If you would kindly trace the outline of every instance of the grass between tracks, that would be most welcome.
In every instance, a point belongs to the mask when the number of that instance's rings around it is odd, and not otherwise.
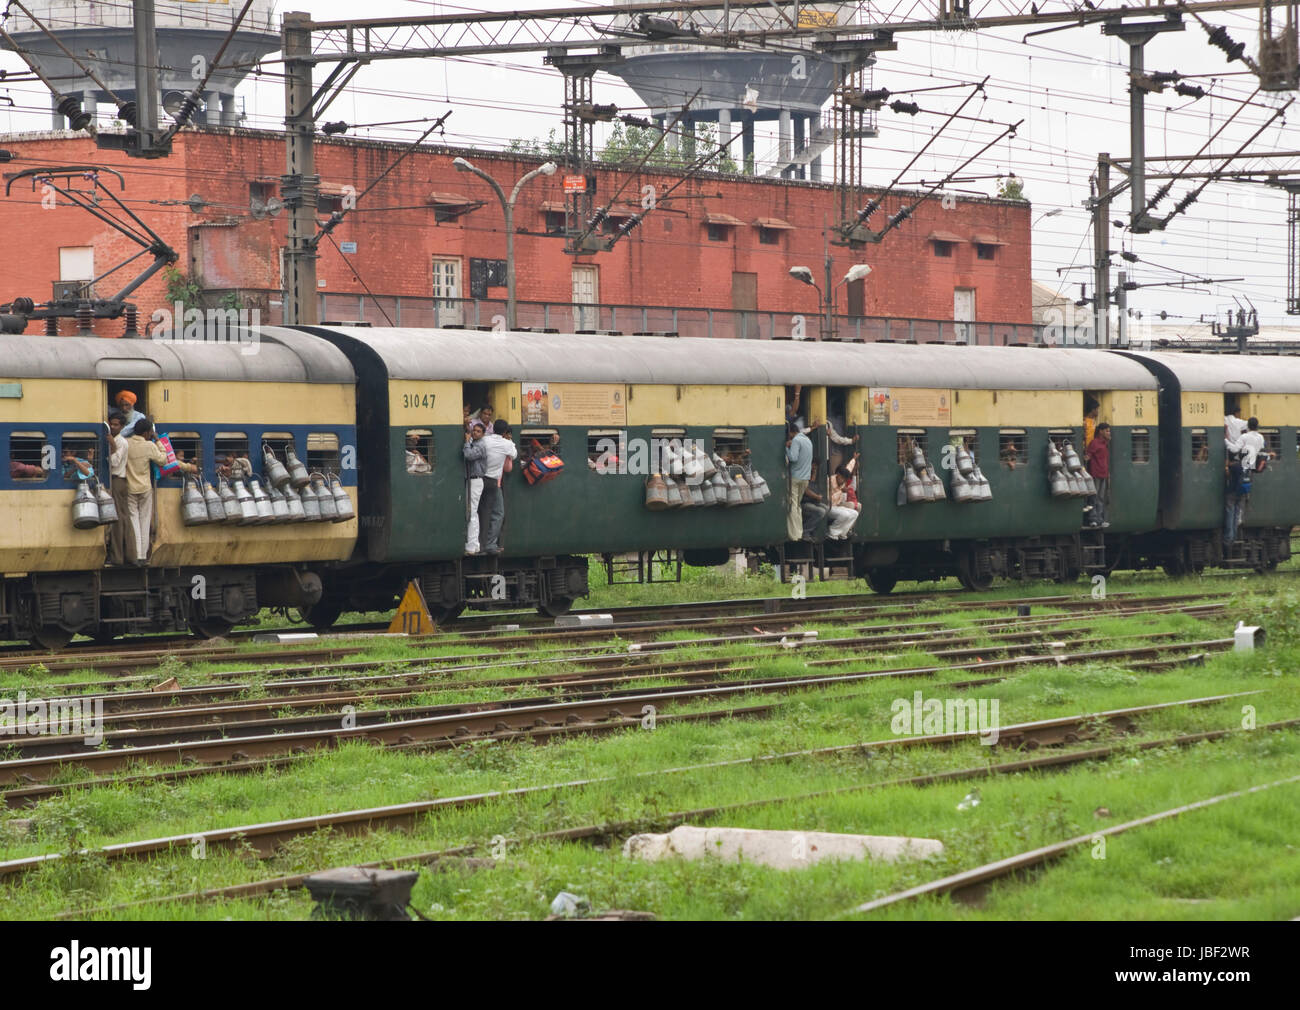
[[[639,819],[651,826],[669,812],[886,782],[923,773],[1014,760],[1021,754],[971,743],[951,748],[902,748],[648,777],[637,773],[706,762],[893,737],[890,708],[897,699],[967,697],[998,700],[1000,724],[1246,690],[1266,693],[1205,708],[1172,710],[1141,719],[1138,740],[1243,724],[1243,705],[1262,723],[1300,716],[1298,603],[1291,576],[1263,579],[1112,578],[1110,593],[1220,592],[1247,585],[1259,594],[1234,600],[1226,617],[1073,615],[1098,649],[1132,644],[1132,636],[1175,630],[1183,639],[1224,638],[1238,617],[1262,617],[1270,631],[1269,647],[1259,653],[1213,655],[1203,667],[1161,672],[1129,671],[1122,662],[1012,669],[1001,683],[960,690],[944,685],[1003,673],[951,669],[935,677],[887,678],[778,696],[746,695],[728,704],[777,704],[768,717],[673,725],[536,745],[479,743],[428,754],[386,752],[360,744],[315,756],[279,772],[73,791],[30,809],[0,813],[0,859],[90,847],[92,854],[59,860],[15,884],[0,884],[0,917],[29,918],[465,844],[499,856],[494,869],[423,871],[413,899],[423,913],[441,918],[537,918],[562,888],[582,894],[597,908],[638,908],[669,918],[813,918],[835,915],[873,897],[1104,826],[1300,771],[1300,732],[1239,732],[1227,741],[1136,753],[1073,769],[924,787],[887,787],[752,807],[692,823],[931,837],[945,842],[942,858],[909,864],[839,863],[786,872],[714,861],[649,864],[625,859],[618,846],[518,842],[531,834],[590,823]],[[1300,914],[1300,879],[1293,844],[1300,821],[1300,786],[1290,786],[1111,838],[1103,861],[1085,849],[1026,883],[1003,883],[975,910],[934,900],[894,909],[887,917],[975,917],[1278,918]],[[201,861],[185,846],[165,859],[109,865],[92,850],[106,843],[497,789],[608,776],[616,781],[443,812],[409,833],[383,831],[352,838],[324,833],[295,840],[272,860],[210,848]],[[860,652],[853,664],[808,669],[806,659],[847,653],[738,646],[674,648],[671,658],[726,657],[753,668],[745,678],[819,675],[935,664],[933,654],[915,650]],[[250,901],[144,906],[108,917],[297,918],[310,912],[298,893]],[[565,667],[551,647],[522,637],[534,668],[503,665],[441,675],[476,686],[441,692],[433,683],[403,705],[499,698],[490,679]],[[629,587],[639,594],[674,590],[680,600],[774,594],[771,581],[708,576],[685,587]],[[361,659],[464,655],[470,645],[367,640]],[[993,612],[956,610],[919,619],[991,641],[973,622]],[[29,670],[0,684],[27,687],[105,678],[88,671],[51,679]],[[1079,586],[1002,587],[989,599],[1088,592]],[[168,674],[195,685],[238,662],[209,667],[176,663]],[[846,627],[824,620],[797,624],[830,638],[847,636]],[[900,615],[852,622],[893,627],[909,619]],[[248,693],[256,698],[273,679],[259,673]],[[972,788],[979,789],[979,805],[957,809]],[[708,700],[663,711],[721,708]],[[663,676],[641,684],[682,682]]]

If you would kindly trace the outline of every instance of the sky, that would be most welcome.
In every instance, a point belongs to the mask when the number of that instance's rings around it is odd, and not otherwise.
[[[1100,150],[1120,158],[1129,155],[1127,47],[1094,25],[1023,39],[1024,30],[899,34],[897,52],[882,53],[873,71],[873,84],[926,109],[916,117],[882,110],[878,138],[866,141],[867,183],[889,184],[979,81],[989,76],[984,94],[965,107],[972,119],[953,121],[901,181],[938,180],[1013,122],[1023,120],[1014,137],[1000,142],[965,169],[957,193],[994,195],[998,178],[1014,171],[1033,206],[1034,279],[1078,297],[1080,281],[1091,287],[1091,218],[1084,206]],[[1300,323],[1285,315],[1288,247],[1287,196],[1272,186],[1216,181],[1164,231],[1141,235],[1112,226],[1111,248],[1137,254],[1136,264],[1113,258],[1139,284],[1234,278],[1245,280],[1183,287],[1151,286],[1129,293],[1129,307],[1148,315],[1164,312],[1191,336],[1209,332],[1199,321],[1250,301],[1266,324]],[[501,149],[512,139],[561,135],[562,77],[536,53],[377,62],[363,68],[325,117],[355,124],[349,135],[412,141],[450,107],[445,140],[452,145]],[[1184,31],[1158,35],[1146,48],[1146,71],[1177,71],[1209,93],[1198,100],[1167,92],[1147,96],[1147,156],[1194,154],[1255,89],[1256,80],[1240,62],[1230,64],[1190,17]],[[283,97],[277,56],[240,88],[248,127],[274,129],[283,127]],[[563,6],[553,0],[482,0],[464,5],[403,0],[370,0],[364,17],[411,16]],[[14,99],[13,108],[0,101],[0,132],[49,128],[48,100],[38,85],[0,83],[0,95]],[[1260,92],[1205,151],[1229,155],[1296,94]],[[1300,104],[1269,125],[1246,149],[1255,153],[1300,149]],[[1207,15],[1253,54],[1257,49],[1258,15],[1250,10]],[[358,5],[337,0],[281,0],[276,11],[306,10],[319,21],[356,17]],[[617,78],[596,75],[594,100],[644,115],[643,102]],[[756,146],[760,166],[775,156],[776,136],[760,126]],[[1197,183],[1180,181],[1160,209],[1167,210]],[[1128,220],[1128,195],[1112,206],[1111,220]],[[1299,157],[1271,159],[1267,165],[1300,171]],[[0,69],[21,70],[17,56],[0,52]],[[967,85],[913,95],[909,92],[943,85]],[[1267,163],[1258,159],[1233,166],[1246,169]],[[416,119],[400,125],[364,125]]]

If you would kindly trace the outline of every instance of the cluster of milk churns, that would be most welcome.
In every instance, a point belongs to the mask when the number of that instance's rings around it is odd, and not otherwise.
[[[112,496],[109,491],[92,479],[79,481],[73,504],[73,526],[78,529],[89,529],[98,526],[115,524],[119,519]]]
[[[957,447],[955,455],[955,465],[950,479],[952,500],[958,503],[991,501],[993,497],[990,485],[964,444]]]
[[[281,463],[269,445],[263,444],[263,473],[269,486],[265,490],[257,478],[218,477],[217,487],[198,477],[186,478],[181,505],[183,522],[188,526],[223,523],[233,525],[261,525],[303,522],[345,522],[355,517],[355,509],[338,476],[330,472],[309,471],[297,457],[291,444],[285,446],[285,463]]]
[[[1055,442],[1049,439],[1047,446],[1047,462],[1050,492],[1053,497],[1083,497],[1096,494],[1097,490],[1093,478],[1086,470],[1069,441],[1062,441],[1059,450]]]
[[[679,451],[666,444],[662,452],[665,473],[657,473],[647,479],[645,489],[645,507],[656,511],[670,508],[720,506],[729,507],[760,503],[770,497],[772,492],[765,479],[752,468],[726,464],[717,454],[709,456],[698,445],[688,444]]]

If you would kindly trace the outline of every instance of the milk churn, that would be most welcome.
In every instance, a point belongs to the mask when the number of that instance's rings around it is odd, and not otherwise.
[[[119,519],[111,493],[103,485],[96,483],[94,491],[99,511],[99,519],[100,525],[110,525],[116,523]]]
[[[646,479],[645,490],[645,507],[650,510],[659,511],[668,508],[668,502],[665,481],[661,474],[657,473]]]
[[[99,507],[95,497],[91,494],[86,481],[79,481],[73,504],[73,523],[75,528],[82,529],[87,529],[100,525]]]
[[[771,494],[771,490],[767,482],[758,471],[750,469],[749,476],[751,488],[755,493],[757,501],[765,501]]]
[[[712,480],[706,479],[700,485],[703,506],[712,506],[717,504],[718,500]]]
[[[236,524],[242,520],[242,511],[236,494],[229,481],[224,477],[219,477],[218,489],[224,512],[225,522]]]
[[[300,492],[304,514],[304,520],[308,522],[318,522],[322,520],[322,514],[318,498],[310,483],[301,487]]]
[[[926,472],[929,479],[932,495],[931,500],[938,501],[946,499],[946,491],[943,483],[934,468],[933,464],[928,463]]]
[[[264,442],[263,446],[264,458],[263,472],[270,488],[281,487],[290,482],[290,474],[283,464],[278,460],[269,444]]]
[[[256,478],[249,478],[249,492],[253,499],[257,515],[257,524],[263,525],[273,522],[274,516],[269,497],[261,486],[260,480]]]
[[[680,508],[683,504],[680,490],[675,481],[669,476],[664,477],[667,508]]]
[[[316,496],[321,521],[334,521],[337,517],[337,508],[333,496],[326,485],[324,475],[314,470],[311,475],[311,486]]]
[[[1086,490],[1088,495],[1097,495],[1097,488],[1094,479],[1091,474],[1084,470],[1083,473],[1083,478]]]
[[[239,524],[244,525],[253,525],[258,523],[259,519],[255,500],[241,478],[233,480],[233,488],[240,511]]]
[[[220,496],[214,488],[205,480],[203,484],[203,495],[209,523],[219,523],[225,521],[225,510]]]
[[[688,485],[697,485],[703,474],[703,467],[697,455],[699,451],[698,446],[691,443],[683,450],[682,465],[682,473],[687,479]]]
[[[721,499],[723,505],[728,508],[738,506],[745,503],[740,490],[736,483],[725,470],[719,471],[719,476],[723,478],[725,483],[725,494]]]
[[[702,507],[707,504],[703,495],[702,484],[689,484],[687,488],[693,506]]]
[[[661,443],[661,463],[665,476],[680,476],[682,472],[682,458],[678,450],[672,446],[671,440],[663,439]]]
[[[964,503],[976,500],[975,491],[962,473],[959,465],[958,469],[953,470],[950,480],[950,485],[952,500],[957,503]]]
[[[291,484],[296,489],[300,489],[310,484],[311,480],[309,473],[301,461],[297,458],[292,444],[287,444],[285,448],[285,457]]]
[[[351,500],[339,477],[331,472],[329,483],[330,490],[335,502],[337,514],[334,522],[345,522],[355,517],[355,509]]]
[[[1047,465],[1050,473],[1062,469],[1063,463],[1063,459],[1061,453],[1053,441],[1049,439],[1047,445]]]
[[[912,504],[924,502],[928,500],[926,489],[920,477],[910,468],[905,468],[903,475],[903,485],[907,504]]]
[[[711,479],[717,471],[717,467],[713,459],[701,449],[697,445],[696,450],[696,455],[701,464],[705,478]]]
[[[1050,494],[1054,497],[1064,497],[1069,496],[1071,492],[1066,476],[1061,468],[1058,467],[1050,472],[1049,479]]]
[[[738,491],[742,504],[748,504],[754,503],[754,498],[748,483],[742,473],[738,471],[732,474],[732,479]]]
[[[288,522],[294,522],[306,521],[303,500],[290,484],[284,488],[283,493],[288,512]]]
[[[287,523],[290,518],[288,505],[284,495],[273,483],[266,491],[271,505],[273,516],[272,523],[277,524]]]
[[[207,505],[202,493],[198,478],[186,478],[183,483],[181,506],[183,524],[187,526],[194,526],[207,524],[209,520]]]
[[[993,497],[990,484],[980,468],[976,464],[973,469],[972,479],[976,484],[974,489],[975,493],[972,498],[973,501],[990,501]]]
[[[926,466],[926,459],[923,451],[919,446],[913,445],[911,464],[913,469],[919,474],[923,471]]]
[[[972,476],[975,468],[974,460],[969,451],[963,445],[958,447],[956,454],[956,460],[957,472],[964,478],[968,478]]]

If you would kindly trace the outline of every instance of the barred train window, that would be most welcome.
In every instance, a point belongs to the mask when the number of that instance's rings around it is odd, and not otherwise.
[[[518,461],[522,463],[530,459],[540,451],[552,450],[558,453],[560,446],[560,438],[557,428],[529,428],[521,430],[517,444],[518,450]]]
[[[748,457],[747,429],[741,428],[716,428],[713,434],[712,443],[714,452],[720,455],[729,462],[741,462]]]
[[[1208,437],[1206,429],[1193,429],[1191,433],[1191,459],[1194,464],[1208,464],[1209,456],[1209,448]]]
[[[10,476],[13,480],[28,483],[38,483],[47,479],[48,474],[44,468],[44,447],[46,443],[45,435],[41,432],[29,431],[14,431],[10,437]]]
[[[1145,464],[1150,462],[1151,454],[1150,437],[1149,430],[1144,428],[1134,428],[1132,432],[1132,438],[1131,461],[1135,464]]]
[[[1260,428],[1259,432],[1263,437],[1265,441],[1265,451],[1271,454],[1272,460],[1277,460],[1280,458],[1282,442],[1280,430],[1275,428],[1269,429]]]
[[[945,469],[956,467],[956,447],[964,447],[978,466],[979,460],[978,434],[976,429],[965,428],[967,429],[950,429],[948,433],[949,437],[948,445],[954,447],[951,453],[945,446],[944,453],[952,457],[948,462],[941,458],[939,462]]]
[[[166,431],[159,433],[167,435],[178,460],[202,466],[201,436],[196,432],[188,431]],[[165,479],[179,483],[182,476],[179,472]]]
[[[623,431],[617,429],[590,429],[587,436],[587,456],[590,469],[600,473],[616,473],[619,465],[620,446],[625,440]]]
[[[246,433],[240,432],[217,432],[214,437],[214,453],[216,461],[220,465],[227,457],[249,457],[249,442]]]
[[[897,463],[906,466],[910,466],[912,462],[912,455],[915,448],[920,448],[929,462],[927,435],[923,429],[899,429],[897,436]]]
[[[310,432],[307,437],[307,456],[305,463],[309,470],[325,471],[329,470],[337,472],[340,466],[339,441],[337,434],[330,432]]]
[[[408,429],[405,434],[405,469],[408,474],[425,475],[432,473],[434,464],[432,432],[428,429]]]
[[[1022,429],[1001,429],[999,433],[999,463],[1011,470],[1024,466],[1028,460],[1028,445],[1027,432]]]
[[[301,459],[293,435],[288,432],[262,432],[261,441],[263,445],[257,446],[258,464],[260,470],[263,466],[263,446],[268,447],[280,462],[287,465],[286,449],[292,445],[296,456]]]

